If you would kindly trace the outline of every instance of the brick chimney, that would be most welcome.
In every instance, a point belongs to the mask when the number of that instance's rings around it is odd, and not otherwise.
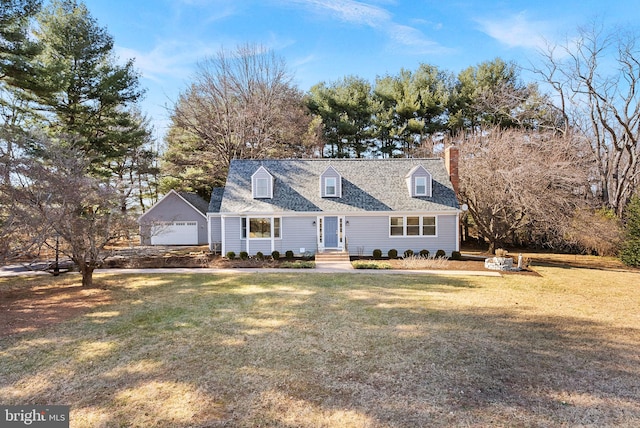
[[[459,158],[459,149],[454,146],[450,146],[445,149],[445,165],[448,173],[456,195],[458,194],[459,184],[458,166]]]

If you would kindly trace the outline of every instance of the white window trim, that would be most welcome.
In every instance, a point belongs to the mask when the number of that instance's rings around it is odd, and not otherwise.
[[[258,215],[256,216],[249,216],[240,218],[240,240],[253,240],[257,241],[264,240],[282,240],[282,217],[278,216],[262,216]],[[251,219],[270,219],[270,237],[250,237],[250,223]],[[275,219],[279,219],[279,236],[274,238],[275,224]],[[245,227],[246,236],[243,236],[243,230],[242,223],[246,221],[246,229]]]
[[[419,214],[417,215],[390,215],[388,219],[388,234],[389,238],[431,238],[437,238],[439,229],[438,224],[438,215],[431,215]],[[419,235],[407,235],[407,217],[419,217]],[[424,225],[423,222],[424,217],[431,217],[435,219],[435,235],[423,235],[423,229]],[[391,218],[403,218],[403,235],[391,235]]]
[[[414,180],[414,192],[415,196],[429,196],[428,178],[425,176],[416,176]],[[423,182],[420,186],[424,187],[424,192],[419,192],[418,189],[419,185],[419,181]]]
[[[337,182],[337,178],[335,177],[326,177],[325,180],[324,193],[326,197],[335,197],[338,195]],[[331,187],[333,187],[333,192],[331,193],[327,190]],[[329,183],[331,182],[333,183],[330,187]]]
[[[268,172],[264,166],[260,166],[256,172],[251,176],[252,195],[254,199],[268,199],[273,198],[273,176]],[[258,182],[261,180],[266,180],[266,194],[258,194]]]
[[[256,177],[254,180],[255,185],[254,194],[254,198],[271,198],[270,191],[269,180],[267,177]],[[265,182],[263,186],[260,185],[261,182]],[[261,193],[261,191],[263,188],[265,192]]]

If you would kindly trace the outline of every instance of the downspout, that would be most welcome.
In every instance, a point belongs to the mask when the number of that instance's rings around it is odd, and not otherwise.
[[[226,255],[226,233],[225,216],[221,216],[221,254],[222,256]]]

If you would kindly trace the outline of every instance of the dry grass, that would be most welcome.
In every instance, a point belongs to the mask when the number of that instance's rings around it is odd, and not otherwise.
[[[415,256],[406,257],[401,260],[401,264],[404,269],[420,270],[421,269],[447,269],[449,265],[449,260],[445,257],[439,257],[431,256],[425,257],[419,256],[413,255]]]
[[[243,427],[269,426],[288,427],[543,426],[640,426],[640,298],[638,273],[547,267],[537,267],[541,276],[457,277],[367,274],[248,274],[236,276],[198,275],[97,276],[98,283],[107,287],[111,302],[75,318],[36,331],[0,338],[0,401],[4,404],[47,403],[72,405],[71,427],[157,427],[218,426]],[[0,292],[14,287],[17,280],[0,279]],[[33,278],[28,281],[71,281],[73,277],[59,278]]]

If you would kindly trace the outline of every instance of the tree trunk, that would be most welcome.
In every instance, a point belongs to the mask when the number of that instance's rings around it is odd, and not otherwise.
[[[80,272],[82,276],[82,287],[93,287],[93,273],[95,268],[92,264],[88,263],[82,260],[76,262],[78,266]]]

